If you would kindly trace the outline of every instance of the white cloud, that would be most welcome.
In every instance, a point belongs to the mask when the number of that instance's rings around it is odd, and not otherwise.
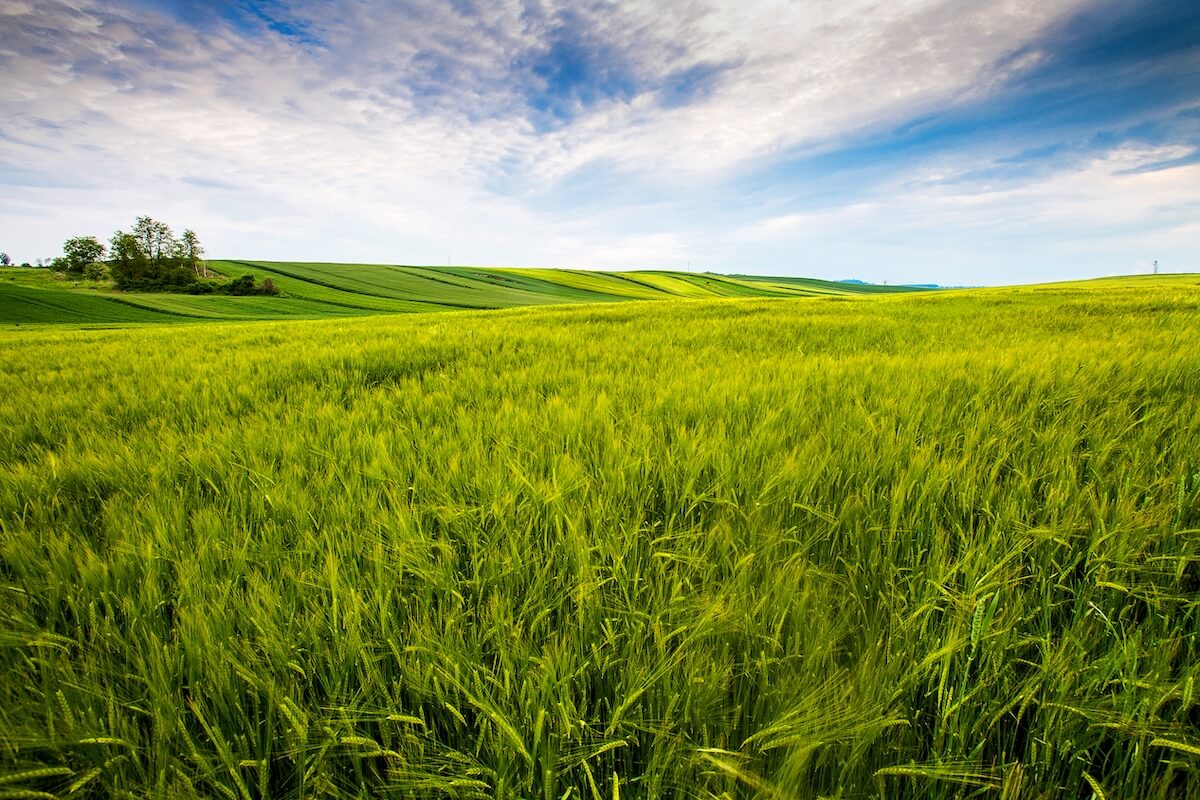
[[[833,138],[970,99],[1038,63],[1036,50],[1010,62],[1003,59],[1079,4],[1078,0],[1008,0],[971,4],[938,0],[785,3],[773,0],[623,4],[488,2],[480,16],[465,17],[440,0],[403,5],[385,2],[302,5],[291,9],[301,40],[264,26],[248,31],[216,18],[188,27],[165,15],[87,0],[21,3],[0,1],[0,111],[6,120],[0,158],[16,188],[0,199],[0,241],[15,255],[49,255],[68,234],[106,233],[145,212],[198,230],[213,256],[426,262],[443,261],[577,266],[680,266],[701,251],[715,269],[742,269],[749,244],[779,271],[787,271],[786,243],[824,241],[829,226],[863,238],[865,249],[929,229],[930,214],[962,228],[1008,231],[1000,216],[1038,214],[1036,224],[1086,224],[1086,213],[1153,221],[1154,209],[1089,202],[1087,193],[1119,189],[1149,198],[1151,185],[1180,170],[1115,179],[1115,161],[1066,183],[1036,184],[976,198],[928,183],[929,164],[915,190],[896,182],[827,213],[772,208],[773,199],[720,198],[720,183],[740,170],[770,163],[782,153],[821,149]],[[535,68],[555,40],[566,43],[599,88],[581,104],[563,95],[560,118],[537,108],[552,77]],[[666,103],[674,79],[692,69],[704,85],[681,103]],[[570,189],[570,180],[596,165],[611,178],[599,190]],[[1049,210],[1061,193],[1080,215],[1058,221]],[[1179,200],[1195,202],[1195,194],[1172,182]],[[654,192],[620,191],[624,181]],[[935,165],[946,176],[960,167]]]
[[[746,225],[724,238],[742,249],[742,258],[778,261],[781,253],[795,253],[797,271],[828,278],[851,277],[890,282],[1013,283],[1104,274],[1126,274],[1158,257],[1164,272],[1200,271],[1200,227],[1194,222],[1200,209],[1200,164],[1148,172],[1129,172],[1130,168],[1157,163],[1178,153],[1175,148],[1124,148],[1094,159],[1083,168],[1066,170],[993,190],[952,182],[907,186],[902,175],[875,194],[872,202],[848,204],[817,212],[777,216]],[[972,266],[969,280],[964,279],[966,263]]]

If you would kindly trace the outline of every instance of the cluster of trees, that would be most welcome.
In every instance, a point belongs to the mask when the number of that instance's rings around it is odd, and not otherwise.
[[[276,295],[278,290],[269,278],[257,285],[250,274],[225,283],[207,279],[214,278],[202,258],[204,251],[195,232],[188,229],[177,239],[167,224],[146,216],[138,217],[130,231],[118,230],[111,238],[107,247],[94,236],[73,237],[64,242],[62,255],[52,260],[49,266],[55,270],[96,280],[111,278],[119,289],[149,291],[181,291],[195,294],[218,293],[243,295],[258,294]]]

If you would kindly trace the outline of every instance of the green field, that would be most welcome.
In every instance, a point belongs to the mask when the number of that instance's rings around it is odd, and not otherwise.
[[[255,274],[276,277],[286,298],[140,296],[121,307],[140,318],[100,319],[118,301],[102,289],[5,286],[4,321],[145,322],[225,315],[377,313],[363,318],[158,325],[111,331],[22,324],[0,334],[0,797],[449,798],[1189,798],[1200,790],[1200,276],[910,294],[848,294],[838,285],[664,273],[604,274],[382,267],[368,279],[341,265],[254,264]],[[603,304],[389,315],[416,307],[532,306],[596,300]],[[779,295],[704,300],[705,293]],[[57,307],[36,292],[75,298]]]
[[[239,297],[169,293],[118,292],[103,284],[65,280],[46,269],[0,268],[0,324],[95,324],[108,325],[215,320],[307,319],[445,310],[490,309],[552,304],[658,299],[737,297],[794,297],[866,294],[910,289],[801,279],[662,272],[591,272],[549,269],[450,267],[442,268],[344,264],[231,261],[208,262],[214,271],[232,277],[250,273],[258,280],[269,278],[282,290],[282,297]]]

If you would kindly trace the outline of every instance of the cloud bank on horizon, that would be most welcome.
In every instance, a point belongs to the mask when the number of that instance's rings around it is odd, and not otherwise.
[[[1193,0],[877,0],[578,2],[546,0],[212,0],[0,0],[0,247],[20,260],[53,255],[67,235],[106,235],[144,213],[197,231],[215,258],[685,269],[952,284],[1007,283],[1148,271],[1154,258],[1168,271],[1200,271],[1200,5]]]

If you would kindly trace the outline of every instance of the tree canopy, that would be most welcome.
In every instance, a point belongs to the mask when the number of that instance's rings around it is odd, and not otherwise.
[[[51,268],[61,271],[77,274],[82,274],[87,266],[102,259],[105,252],[105,246],[93,236],[80,236],[67,239],[63,246],[63,255],[54,259],[51,263]]]

